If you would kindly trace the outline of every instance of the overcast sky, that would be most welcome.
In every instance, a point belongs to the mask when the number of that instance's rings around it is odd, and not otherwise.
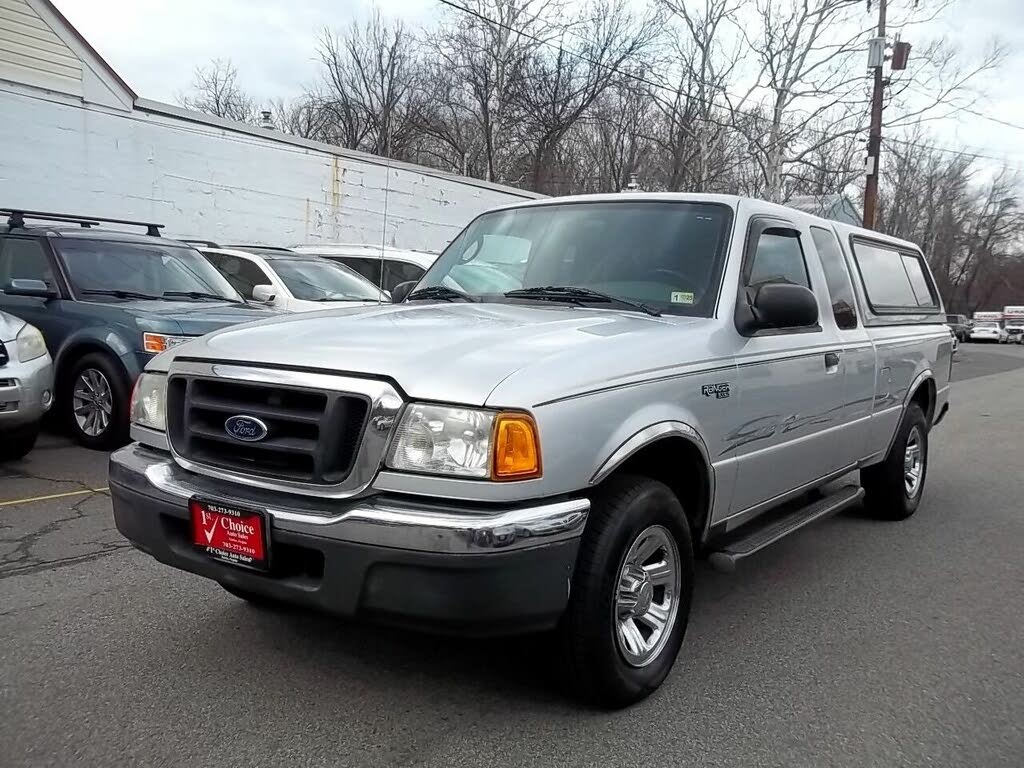
[[[116,0],[56,0],[56,5],[124,79],[143,97],[174,103],[178,94],[187,89],[195,67],[218,57],[233,60],[244,88],[260,99],[292,96],[317,79],[318,68],[314,60],[317,35],[324,27],[339,28],[369,12],[372,0]],[[995,36],[1001,39],[1010,54],[1000,73],[978,84],[987,94],[977,107],[982,113],[1024,126],[1024,0],[958,0],[939,20],[904,36],[918,46],[927,38],[944,34],[956,41],[967,55],[978,55]],[[933,125],[941,144],[991,155],[1024,172],[1024,130],[1007,127],[974,115],[962,114],[956,119]],[[376,0],[376,4],[388,16],[401,18],[412,24],[429,23],[443,8],[436,0]],[[890,5],[909,4],[914,0],[890,0]],[[919,0],[923,8],[938,0]]]

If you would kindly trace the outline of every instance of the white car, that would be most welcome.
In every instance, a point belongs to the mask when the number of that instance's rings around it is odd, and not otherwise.
[[[216,267],[246,300],[264,304],[280,310],[298,312],[336,307],[343,303],[347,306],[364,306],[390,303],[390,295],[354,271],[333,261],[284,249],[253,247],[249,249],[199,247],[200,252]]]
[[[390,293],[400,284],[419,280],[438,258],[436,254],[422,251],[397,249],[372,245],[322,245],[293,246],[293,252],[319,256],[339,262],[351,268]],[[489,238],[485,246],[478,247],[472,257],[449,273],[445,280],[447,286],[464,292],[475,293],[499,294],[522,288],[528,248],[523,252],[521,239],[512,237]],[[482,253],[486,256],[477,260]]]
[[[1007,336],[1006,332],[997,321],[981,321],[976,322],[970,333],[970,337],[971,341],[979,341],[1005,343]]]
[[[363,244],[312,244],[292,246],[292,252],[323,257],[342,264],[357,272],[372,283],[390,292],[399,284],[410,281],[418,281],[437,258],[437,254],[421,251],[394,248]]]

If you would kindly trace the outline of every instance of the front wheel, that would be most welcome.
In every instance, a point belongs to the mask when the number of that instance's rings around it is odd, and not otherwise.
[[[670,671],[683,641],[689,615],[693,584],[693,551],[687,519],[677,498],[665,484],[647,478],[623,477],[610,479],[595,497],[577,560],[569,605],[559,627],[566,674],[576,693],[592,703],[611,708],[626,706],[643,699],[659,687]]]
[[[67,424],[77,441],[85,447],[102,450],[110,450],[124,444],[128,438],[128,402],[130,394],[125,375],[107,355],[100,353],[88,353],[74,363],[63,398]]]
[[[923,411],[917,403],[911,403],[906,409],[889,452],[884,461],[879,464],[863,469],[861,473],[862,484],[865,490],[865,505],[868,511],[880,518],[892,520],[901,520],[910,517],[918,508],[924,488],[927,472],[928,450],[928,423]]]

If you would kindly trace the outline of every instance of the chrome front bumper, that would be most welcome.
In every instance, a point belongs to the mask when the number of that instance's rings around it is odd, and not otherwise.
[[[113,493],[120,486],[164,504],[177,505],[186,517],[188,500],[195,496],[212,501],[265,509],[275,529],[346,542],[433,553],[468,554],[517,550],[572,540],[582,535],[591,504],[587,498],[564,499],[525,505],[460,504],[449,500],[378,495],[356,499],[338,500],[301,497],[206,477],[181,469],[170,455],[133,443],[111,454],[108,474]]]

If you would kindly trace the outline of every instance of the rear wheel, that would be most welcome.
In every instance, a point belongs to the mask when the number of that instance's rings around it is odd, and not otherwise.
[[[108,355],[93,352],[85,355],[75,362],[68,377],[63,399],[67,425],[78,442],[86,447],[101,450],[110,450],[124,444],[128,438],[128,408],[129,388],[124,374]]]
[[[900,520],[910,517],[918,508],[926,480],[928,455],[928,423],[923,411],[917,403],[911,403],[907,408],[887,457],[882,463],[864,469],[861,473],[862,484],[865,490],[865,507],[873,514],[883,519]]]
[[[560,626],[564,668],[576,693],[586,700],[604,707],[622,707],[643,699],[659,687],[670,671],[683,641],[689,615],[693,577],[693,555],[689,525],[679,501],[666,485],[648,478],[622,477],[610,480],[595,498],[576,564],[570,602]]]
[[[30,452],[34,446],[39,432],[39,423],[20,426],[8,432],[0,433],[0,461],[10,461],[22,458]]]

